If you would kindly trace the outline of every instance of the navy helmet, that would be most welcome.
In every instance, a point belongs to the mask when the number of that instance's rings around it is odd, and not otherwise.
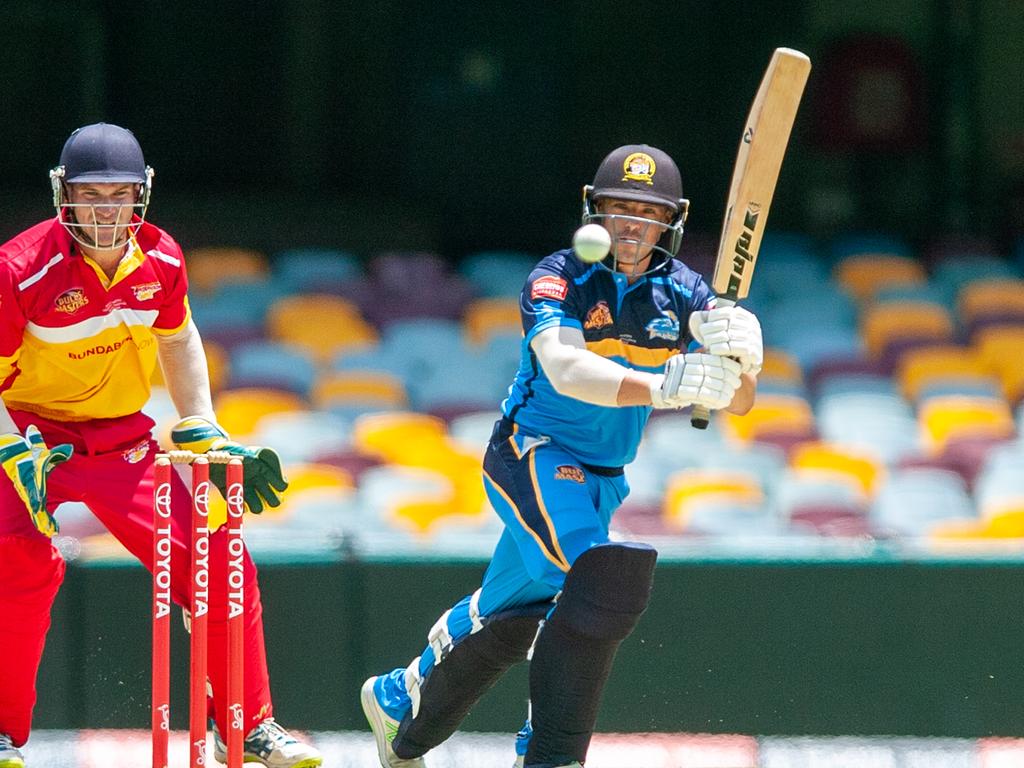
[[[600,223],[618,218],[636,218],[600,213],[597,203],[606,198],[651,203],[667,207],[673,213],[669,224],[651,221],[650,226],[658,226],[664,231],[653,251],[662,258],[653,258],[649,267],[642,275],[660,268],[678,252],[689,207],[689,201],[683,197],[680,172],[671,157],[660,149],[642,144],[620,146],[607,155],[598,167],[593,183],[583,187],[583,223]],[[615,270],[615,247],[604,263]]]
[[[54,205],[61,221],[75,240],[84,245],[94,248],[98,247],[96,237],[89,238],[90,229],[95,236],[95,224],[80,224],[75,214],[75,208],[92,207],[87,204],[72,204],[68,198],[66,184],[91,183],[128,183],[138,185],[138,193],[132,205],[134,216],[123,237],[115,239],[110,248],[123,247],[127,240],[127,232],[136,233],[141,226],[149,203],[154,172],[145,162],[140,144],[131,131],[116,125],[101,122],[75,129],[64,144],[58,166],[50,171]]]

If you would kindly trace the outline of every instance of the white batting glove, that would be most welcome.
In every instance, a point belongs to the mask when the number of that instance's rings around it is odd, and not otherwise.
[[[764,356],[761,326],[756,316],[748,310],[738,306],[733,306],[691,313],[689,320],[689,329],[694,338],[708,353],[735,358],[740,362],[742,372],[757,375],[761,370]]]
[[[657,408],[679,408],[691,405],[702,405],[711,410],[718,410],[727,407],[731,402],[740,383],[741,364],[731,358],[705,353],[687,353],[670,357],[666,363],[664,374],[653,379],[651,386],[652,405]]]

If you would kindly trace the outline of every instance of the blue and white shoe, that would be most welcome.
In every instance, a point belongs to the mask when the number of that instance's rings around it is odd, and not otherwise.
[[[392,747],[401,721],[396,717],[397,713],[388,711],[379,701],[375,687],[380,677],[376,676],[366,680],[361,689],[360,696],[361,706],[375,738],[379,758],[382,768],[427,768],[423,758],[404,759],[397,756]]]
[[[322,765],[322,756],[316,749],[298,740],[282,727],[272,717],[264,720],[259,724],[245,737],[243,761],[247,763],[259,763],[270,768],[315,768]],[[227,748],[215,724],[213,728],[214,742],[214,757],[218,762],[227,763]]]
[[[0,768],[25,768],[24,756],[20,750],[14,746],[11,738],[6,734],[0,733]]]
[[[513,768],[524,768],[525,758],[529,743],[530,738],[532,735],[532,727],[530,722],[527,720],[522,729],[516,734],[515,745],[515,749],[516,757]]]

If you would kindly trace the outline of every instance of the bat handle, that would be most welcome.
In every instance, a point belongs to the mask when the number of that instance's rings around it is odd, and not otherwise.
[[[700,405],[696,405],[692,408],[691,415],[691,426],[696,429],[705,430],[709,426],[710,416],[710,412],[707,407]],[[717,304],[718,307],[728,307],[735,306],[736,300],[728,295],[718,297]]]
[[[691,427],[703,430],[708,427],[710,418],[710,413],[707,407],[700,405],[695,405],[691,412]]]

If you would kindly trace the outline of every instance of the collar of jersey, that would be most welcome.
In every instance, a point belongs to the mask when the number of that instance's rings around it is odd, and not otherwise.
[[[145,258],[135,238],[131,237],[129,246],[119,262],[118,266],[112,279],[108,279],[104,271],[99,265],[86,255],[80,252],[83,259],[94,271],[104,288],[108,290],[127,277],[141,265]]]

